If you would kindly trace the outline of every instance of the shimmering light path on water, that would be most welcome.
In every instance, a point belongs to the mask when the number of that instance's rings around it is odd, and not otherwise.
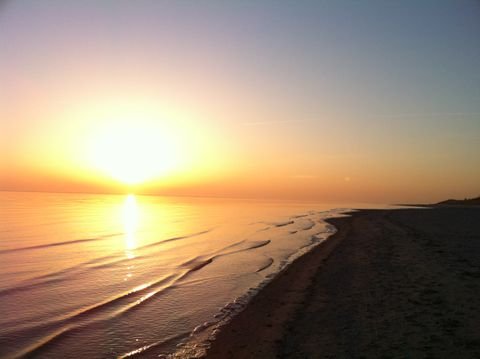
[[[181,341],[195,347],[220,322],[234,313],[257,288],[293,258],[328,236],[334,230],[323,222],[324,218],[339,212],[334,205],[236,200],[103,195],[30,193],[2,192],[1,197],[2,206],[0,248],[1,273],[0,280],[0,356],[14,357],[29,353],[60,357],[73,357],[79,354],[91,358],[131,355],[140,352],[157,354],[172,352]]]

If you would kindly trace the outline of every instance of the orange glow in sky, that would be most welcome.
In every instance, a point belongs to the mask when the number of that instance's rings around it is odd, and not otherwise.
[[[68,0],[56,3],[32,1],[8,2],[0,6],[0,77],[2,81],[0,88],[0,190],[31,191],[116,192],[226,197],[273,198],[332,201],[419,202],[478,195],[480,179],[479,153],[480,117],[478,68],[480,24],[469,4],[436,8],[434,17],[428,4],[415,5],[415,12],[406,3],[393,13],[386,4],[373,7],[353,1],[348,7],[334,1],[327,4],[300,3],[295,6],[274,2],[154,2],[141,0],[133,2],[77,2]]]

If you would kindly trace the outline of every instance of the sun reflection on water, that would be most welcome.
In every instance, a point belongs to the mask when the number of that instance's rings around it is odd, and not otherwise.
[[[136,235],[138,227],[139,221],[139,210],[135,195],[131,194],[126,197],[126,198],[123,204],[122,212],[123,216],[124,234],[124,243],[125,253],[128,258],[131,259],[135,258],[135,254],[134,251],[137,245],[136,239]]]

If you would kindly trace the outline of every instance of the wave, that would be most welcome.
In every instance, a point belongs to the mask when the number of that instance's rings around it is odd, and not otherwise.
[[[22,283],[17,284],[15,287],[0,289],[0,297],[9,294],[29,290],[50,284],[57,283],[68,280],[70,275],[76,275],[93,270],[104,268],[106,268],[126,262],[131,262],[147,256],[138,254],[133,259],[129,258],[125,258],[123,254],[114,254],[93,259],[71,267],[65,268],[61,270],[31,278]],[[166,243],[190,238],[208,233],[213,229],[210,229],[183,236],[174,237],[165,239],[135,248],[135,251],[140,251],[159,246]],[[97,240],[95,239],[83,239],[79,240],[60,242],[58,245],[82,242],[82,241]],[[33,246],[20,248],[15,250],[31,249],[51,246],[55,246],[57,244],[50,244],[52,245]],[[112,234],[107,237],[112,237],[119,234]]]
[[[243,240],[228,246],[218,251],[214,254],[195,257],[181,264],[180,267],[187,268],[187,271],[177,280],[182,281],[188,277],[192,273],[197,271],[214,262],[214,260],[220,257],[226,256],[262,247],[268,245],[271,241],[269,240],[250,242]],[[224,250],[229,249],[237,247],[243,244],[247,244],[243,248],[226,251]]]
[[[237,244],[225,247],[224,249],[219,251],[219,253],[215,256],[223,256],[232,254],[240,252],[258,248],[268,245],[272,241],[270,240],[261,240],[257,241],[242,241],[237,243]],[[231,251],[225,251],[225,249],[236,248],[234,247],[239,245],[241,244],[246,244],[245,248],[235,249]]]
[[[103,266],[112,265],[122,262],[125,260],[123,255],[110,255],[97,258],[69,267],[50,273],[31,278],[17,284],[13,287],[11,287],[0,289],[0,296],[32,289],[46,285],[55,283],[59,283],[68,280],[70,275],[77,275],[90,270],[99,268]],[[114,258],[122,258],[115,261]]]
[[[158,351],[159,347],[164,346],[178,342],[188,337],[191,334],[188,332],[184,332],[177,335],[171,336],[166,339],[149,344],[131,351],[122,355],[118,356],[118,359],[130,358],[139,355],[154,355],[158,353],[152,351]]]
[[[38,354],[45,350],[51,345],[59,340],[64,336],[72,332],[93,324],[116,318],[128,312],[137,308],[157,295],[165,292],[172,288],[176,282],[182,278],[184,274],[173,274],[157,280],[138,286],[129,291],[103,301],[84,309],[71,314],[66,318],[54,320],[47,323],[32,326],[11,332],[9,335],[15,338],[31,338],[36,337],[41,332],[43,336],[37,342],[27,348],[17,356],[29,356]]]
[[[129,291],[103,301],[84,309],[71,314],[66,318],[54,320],[44,324],[31,326],[11,332],[10,335],[19,338],[32,338],[39,335],[37,333],[47,333],[33,345],[26,349],[20,356],[32,356],[40,354],[46,350],[56,342],[75,331],[94,324],[118,317],[129,311],[138,309],[143,304],[152,299],[159,294],[163,293],[175,287],[177,283],[185,279],[191,274],[201,269],[210,264],[217,258],[262,247],[267,245],[271,242],[270,240],[258,241],[247,241],[243,240],[228,246],[216,252],[216,254],[209,256],[199,256],[191,259],[181,264],[178,269],[185,268],[186,270],[165,277],[136,287]]]
[[[205,260],[200,257],[197,257],[182,264],[181,266],[186,267],[188,267],[191,272],[199,270],[209,264],[213,262],[214,257],[209,258]]]
[[[295,223],[293,220],[288,220],[284,221],[276,222],[265,223],[271,225],[272,225],[276,227],[281,227],[289,225]]]
[[[309,219],[303,221],[305,222],[301,224],[299,229],[304,231],[312,229],[316,224],[315,222]]]
[[[296,215],[289,218],[296,219],[301,218],[309,216],[308,214],[299,214],[301,215]]]
[[[265,264],[255,271],[258,273],[268,268],[274,263],[274,259],[272,258],[268,258]]]
[[[71,240],[67,241],[57,242],[45,244],[30,246],[17,248],[7,249],[0,250],[0,254],[14,252],[24,251],[38,249],[54,247],[59,246],[68,245],[86,242],[98,241],[108,239],[116,236],[123,235],[123,233],[116,233],[112,234],[96,237]]]
[[[145,246],[140,246],[135,249],[136,250],[140,250],[155,247],[169,242],[181,240],[190,238],[208,233],[212,231],[212,229],[207,229],[209,230],[206,230],[187,235],[183,236],[174,237],[162,240],[144,245]]]
[[[180,267],[185,267],[189,269],[184,276],[185,276],[204,267],[209,264],[210,264],[217,258],[230,255],[237,253],[254,249],[262,247],[267,245],[272,241],[269,240],[250,242],[244,240],[228,246],[221,250],[217,251],[217,253],[209,256],[198,256],[191,259],[181,264]],[[229,249],[237,247],[243,244],[246,244],[246,246],[242,248],[228,251],[225,251],[225,249]]]

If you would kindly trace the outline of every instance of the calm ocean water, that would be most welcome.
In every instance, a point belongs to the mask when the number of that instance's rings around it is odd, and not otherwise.
[[[336,205],[235,200],[103,195],[0,192],[1,209],[0,224],[0,357],[20,357],[26,355],[53,358],[85,357],[96,358],[193,352],[200,353],[212,331],[243,307],[250,297],[291,260],[326,238],[335,230],[322,220],[342,212]]]

